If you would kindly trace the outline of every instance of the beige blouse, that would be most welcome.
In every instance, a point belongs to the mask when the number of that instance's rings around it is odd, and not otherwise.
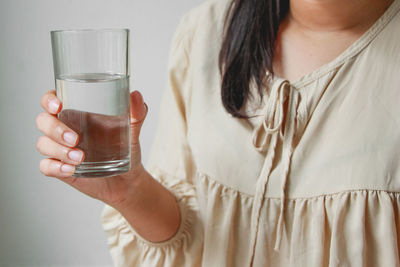
[[[333,61],[294,82],[275,78],[261,100],[256,95],[244,105],[251,118],[247,120],[232,117],[222,107],[220,95],[220,78],[217,60],[221,41],[222,23],[229,0],[207,0],[184,17],[174,38],[169,68],[169,81],[162,103],[159,127],[148,167],[151,174],[175,194],[180,204],[182,215],[182,223],[176,235],[164,243],[152,243],[141,238],[117,211],[106,205],[102,218],[115,266],[200,266],[209,267],[238,266],[309,267],[320,266],[385,267],[400,266],[400,0],[395,0],[387,11],[364,35]],[[288,109],[282,107],[285,100],[289,100]]]

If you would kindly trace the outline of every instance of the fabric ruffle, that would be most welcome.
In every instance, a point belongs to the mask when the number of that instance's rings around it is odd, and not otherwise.
[[[286,222],[280,252],[275,252],[274,247],[280,210],[280,198],[266,198],[262,209],[261,222],[256,251],[254,266],[271,266],[282,267],[291,266],[336,267],[349,266],[353,267],[400,266],[400,193],[380,190],[353,190],[333,194],[302,198],[287,199],[285,213]],[[176,179],[166,179],[165,175],[159,174],[160,182],[168,188],[176,195],[181,208],[182,220],[179,230],[171,239],[161,243],[153,243],[146,240],[136,233],[119,212],[108,206],[103,211],[103,226],[108,236],[109,243],[115,266],[175,266],[244,266],[250,257],[250,238],[246,229],[250,228],[253,197],[221,184],[203,174],[197,176],[197,193],[193,186]],[[199,212],[205,220],[201,223],[198,217]],[[201,200],[197,205],[196,192]],[[203,233],[204,227],[208,230]]]
[[[190,261],[193,267],[201,264],[201,253],[197,252],[192,254],[198,255],[198,258],[188,255],[192,259],[185,259],[183,251],[192,251],[201,250],[202,242],[202,233],[199,219],[197,218],[198,208],[195,189],[192,185],[178,179],[172,179],[166,175],[156,171],[152,173],[157,179],[162,184],[176,196],[180,208],[181,216],[181,223],[177,232],[173,237],[166,241],[158,243],[151,242],[145,239],[138,234],[118,211],[109,206],[105,207],[102,214],[103,229],[107,234],[108,238],[108,242],[115,266],[126,266],[126,262],[133,266],[183,266]],[[196,240],[192,240],[195,235]]]
[[[279,252],[274,250],[280,211],[281,198],[266,198],[262,210],[254,266],[268,266],[285,267],[289,266],[320,267],[328,266],[333,267],[352,266],[350,267],[400,266],[400,193],[381,190],[352,190],[332,194],[303,198],[287,198],[285,212],[286,222]],[[249,229],[251,223],[250,218],[252,207],[253,197],[221,184],[204,174],[198,176],[198,191],[201,210],[211,205],[216,210],[224,210],[223,214],[214,215],[212,210],[208,209],[204,216],[211,219],[204,221],[206,229],[204,239],[206,244],[204,252],[203,266],[246,266],[250,255],[248,231],[242,229]],[[221,247],[229,249],[222,255],[215,250]],[[212,239],[213,245],[209,245]]]

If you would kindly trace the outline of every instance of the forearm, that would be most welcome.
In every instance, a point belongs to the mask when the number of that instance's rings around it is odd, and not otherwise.
[[[153,242],[161,242],[170,239],[177,231],[179,227],[181,219],[179,206],[174,195],[151,176],[145,169],[135,180],[135,185],[133,190],[125,202],[117,207],[115,207],[125,218],[138,234],[147,240]]]

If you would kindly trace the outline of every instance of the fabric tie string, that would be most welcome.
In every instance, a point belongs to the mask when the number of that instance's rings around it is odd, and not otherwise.
[[[293,149],[293,142],[297,125],[297,117],[300,100],[300,93],[292,88],[290,84],[287,80],[277,80],[272,87],[265,106],[262,122],[253,130],[253,144],[257,151],[262,152],[266,152],[266,158],[256,185],[256,190],[251,218],[251,241],[250,266],[254,265],[253,264],[258,233],[260,217],[269,178],[273,167],[277,146],[279,140],[283,142],[282,159],[283,164],[281,192],[281,201],[280,212],[278,220],[277,231],[274,249],[279,251],[285,223],[284,216],[284,211],[286,195],[286,187]],[[287,112],[288,116],[285,116],[285,102],[288,101],[288,108]]]

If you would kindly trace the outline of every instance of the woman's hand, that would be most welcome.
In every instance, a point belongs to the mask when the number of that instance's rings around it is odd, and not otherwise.
[[[71,177],[75,170],[75,166],[80,164],[84,159],[84,152],[76,147],[79,141],[79,135],[57,118],[57,114],[62,110],[62,103],[56,96],[54,90],[48,92],[42,97],[41,104],[45,111],[37,116],[36,122],[38,128],[44,135],[39,138],[37,144],[37,148],[39,152],[48,157],[40,162],[40,171],[47,176],[55,177],[68,184],[80,191],[92,197],[100,200],[112,206],[117,207],[123,205],[128,196],[132,194],[138,178],[146,173],[141,162],[141,154],[139,140],[140,130],[147,113],[147,107],[144,103],[141,94],[137,91],[130,94],[131,110],[131,171],[120,175],[109,178],[77,178]]]
[[[135,230],[144,238],[153,242],[160,242],[171,238],[176,232],[180,224],[180,213],[179,206],[173,194],[154,179],[144,168],[141,162],[141,153],[139,141],[140,130],[147,113],[147,108],[140,93],[136,91],[130,94],[131,108],[130,112],[131,118],[131,171],[120,175],[108,178],[77,178],[71,177],[75,170],[75,166],[81,163],[84,158],[84,152],[76,148],[79,141],[77,134],[58,119],[57,114],[62,110],[61,101],[57,99],[54,91],[50,91],[43,96],[41,104],[45,111],[37,116],[36,122],[38,129],[45,135],[40,137],[37,143],[37,149],[44,155],[48,157],[40,162],[40,171],[47,176],[55,177],[88,195],[102,201],[118,210]]]

